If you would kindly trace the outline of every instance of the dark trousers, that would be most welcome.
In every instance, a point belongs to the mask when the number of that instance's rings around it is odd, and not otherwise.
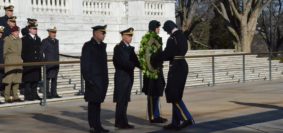
[[[160,117],[159,104],[159,96],[149,96],[147,97],[148,103],[147,102],[148,111],[148,115],[150,120],[152,120],[156,118]]]
[[[24,85],[24,95],[26,100],[30,100],[37,99],[39,97],[37,92],[38,82],[36,81],[34,82],[25,82]]]
[[[3,91],[4,93],[5,86],[2,82],[3,77],[4,75],[4,73],[0,72],[0,95],[1,93],[0,97],[2,94]]]
[[[177,125],[179,125],[181,121],[193,121],[193,119],[192,115],[191,115],[183,101],[181,99],[181,101],[174,103],[172,103],[173,105],[172,109],[173,108],[172,120],[172,124]]]
[[[48,78],[47,81],[47,86],[46,84],[47,89],[46,90],[48,95],[54,96],[58,95],[57,92],[57,78]],[[50,81],[51,83],[51,88],[50,85]]]
[[[100,111],[101,113],[101,103],[92,102],[88,102],[88,120],[90,128],[99,129],[101,128]]]
[[[128,124],[127,113],[128,103],[127,99],[125,99],[123,100],[117,101],[116,106],[115,120],[115,124],[120,125],[126,125]]]

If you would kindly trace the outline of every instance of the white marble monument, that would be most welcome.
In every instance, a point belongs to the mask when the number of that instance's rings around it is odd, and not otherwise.
[[[84,42],[90,40],[92,33],[91,26],[100,25],[108,24],[107,32],[107,36],[105,41],[108,45],[107,51],[112,52],[114,47],[121,39],[119,32],[129,27],[133,27],[135,29],[135,33],[133,43],[137,50],[139,47],[139,43],[143,34],[148,30],[148,22],[153,19],[160,21],[162,24],[167,20],[175,20],[175,0],[0,0],[0,15],[4,16],[4,11],[3,7],[9,5],[15,5],[14,15],[18,17],[17,24],[22,28],[26,26],[27,22],[26,18],[34,18],[38,19],[39,27],[39,35],[42,39],[47,37],[46,29],[51,27],[56,26],[58,30],[58,38],[60,41],[60,53],[77,54],[81,53],[81,48]],[[162,29],[161,36],[163,37],[163,41],[166,42],[168,36]]]

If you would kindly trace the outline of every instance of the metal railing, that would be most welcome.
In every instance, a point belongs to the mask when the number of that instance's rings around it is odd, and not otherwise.
[[[216,84],[215,73],[215,58],[217,57],[234,56],[242,56],[242,75],[243,75],[242,79],[245,84],[246,80],[246,56],[249,55],[268,55],[269,64],[268,69],[269,67],[269,80],[272,80],[272,55],[275,54],[283,54],[283,52],[271,52],[267,53],[243,53],[229,54],[225,54],[209,55],[203,55],[189,56],[185,56],[186,59],[193,58],[200,58],[211,57],[212,61],[211,63],[212,67],[211,65],[212,71],[211,69],[212,73],[212,85],[214,86]]]
[[[213,87],[216,83],[216,73],[215,69],[216,67],[215,62],[215,58],[218,57],[237,56],[242,56],[242,76],[243,74],[242,81],[245,82],[246,82],[246,56],[249,55],[260,55],[258,54],[264,55],[268,55],[269,63],[269,80],[272,80],[272,62],[271,55],[274,54],[283,54],[283,52],[276,52],[272,53],[257,53],[253,54],[247,53],[227,54],[209,55],[201,55],[191,56],[187,56],[183,57],[186,59],[197,58],[211,58],[211,63],[212,83]],[[41,66],[43,71],[43,80],[43,96],[42,100],[40,104],[43,106],[46,106],[47,104],[46,84],[47,80],[46,66],[49,65],[54,65],[73,64],[78,64],[81,62],[78,60],[76,61],[69,61],[49,62],[35,62],[16,64],[0,64],[0,68],[6,67],[17,66]],[[82,75],[80,70],[80,78],[81,88],[78,93],[80,95],[84,94],[84,83]],[[143,79],[142,73],[143,72],[139,71],[139,76],[140,88],[139,92],[141,92],[143,83],[142,79]],[[75,58],[81,58],[78,56],[72,56],[62,55],[60,56]],[[110,58],[107,63],[112,62],[112,61]]]

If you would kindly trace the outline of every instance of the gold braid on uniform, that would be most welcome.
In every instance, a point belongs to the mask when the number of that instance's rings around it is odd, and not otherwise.
[[[151,55],[155,53],[163,51],[162,50],[162,38],[158,36],[158,34],[154,32],[149,32],[143,36],[141,42],[140,48],[138,56],[139,57],[139,61],[141,65],[143,73],[147,78],[153,79],[157,79],[160,71],[159,70],[152,67],[150,60]]]

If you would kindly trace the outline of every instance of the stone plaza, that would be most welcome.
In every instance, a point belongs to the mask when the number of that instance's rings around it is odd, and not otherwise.
[[[283,104],[282,95],[283,91],[282,87],[283,83],[282,80],[276,80],[272,81],[260,81],[243,84],[225,85],[220,85],[212,87],[190,87],[185,89],[184,100],[190,110],[195,118],[196,125],[180,131],[180,133],[266,133],[279,133],[283,132],[282,123],[283,125]],[[50,103],[45,108],[38,105],[31,105],[6,108],[0,108],[0,133],[28,133],[32,132],[37,133],[83,133],[88,132],[87,113],[87,104],[81,99],[67,101]],[[102,117],[103,123],[111,132],[126,133],[131,133],[133,132],[140,133],[148,132],[157,133],[169,132],[162,130],[162,125],[151,124],[147,121],[146,108],[146,97],[143,95],[132,95],[132,102],[130,103],[128,112],[129,116],[129,121],[137,127],[133,130],[118,130],[114,128],[114,123],[115,105],[112,101],[112,96],[107,97],[106,101],[102,107]],[[162,114],[164,117],[171,119],[171,105],[166,103],[164,98],[162,98],[161,108]]]

